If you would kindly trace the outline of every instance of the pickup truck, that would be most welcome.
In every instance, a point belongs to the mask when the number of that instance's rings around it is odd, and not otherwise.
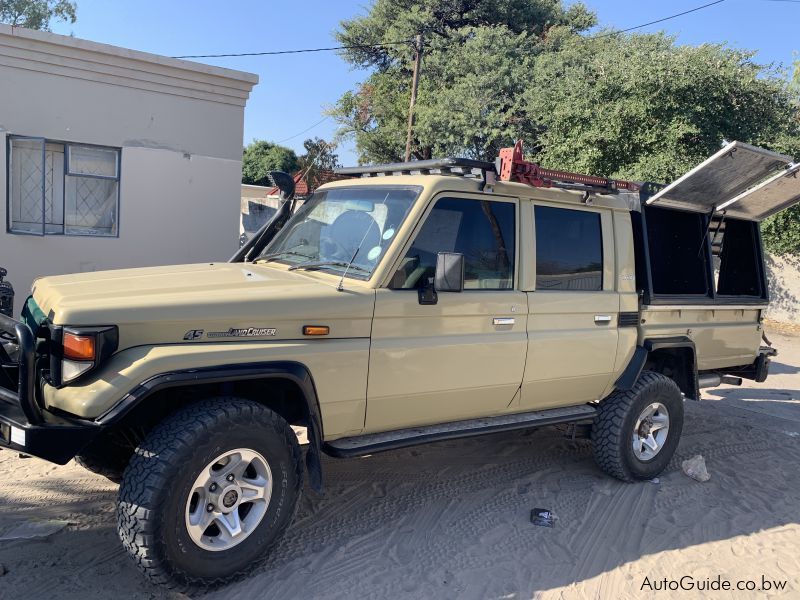
[[[458,158],[343,169],[342,180],[326,184],[303,202],[294,201],[292,178],[275,172],[283,203],[268,223],[227,262],[118,270],[37,279],[18,321],[1,314],[0,446],[62,464],[71,459],[120,483],[117,516],[121,541],[144,574],[154,581],[185,589],[223,584],[256,565],[291,523],[305,479],[316,492],[324,489],[322,456],[353,457],[425,442],[562,423],[587,423],[598,468],[625,482],[653,479],[666,467],[679,443],[686,401],[700,399],[700,388],[767,378],[772,347],[762,345],[762,319],[769,300],[758,221],[800,200],[799,166],[790,157],[734,142],[667,187],[619,181],[544,169],[523,159],[521,145],[503,150],[495,163]],[[307,446],[303,451],[292,427],[306,427]]]

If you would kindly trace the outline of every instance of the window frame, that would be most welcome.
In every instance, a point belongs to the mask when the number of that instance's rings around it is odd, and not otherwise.
[[[516,197],[458,192],[451,192],[443,191],[429,199],[413,228],[384,275],[380,287],[397,292],[411,292],[418,293],[418,288],[390,288],[391,282],[407,253],[413,245],[427,220],[439,200],[448,199],[482,201],[509,203],[514,205],[514,230],[515,234],[514,255],[514,262],[512,270],[512,285],[505,289],[466,288],[460,293],[481,292],[510,292],[519,291],[520,280],[521,220],[521,212],[520,199]]]
[[[704,250],[705,273],[708,290],[708,294],[656,294],[653,287],[650,245],[647,227],[647,207],[643,206],[641,211],[632,211],[636,264],[636,289],[642,296],[642,304],[646,306],[666,305],[671,306],[742,306],[762,308],[767,306],[770,297],[764,257],[765,252],[758,222],[748,219],[737,219],[743,221],[750,221],[754,232],[754,250],[762,292],[761,296],[743,295],[718,295],[714,271],[711,243],[712,234],[705,235]],[[662,206],[661,209],[678,210],[685,212],[697,212],[684,209]],[[704,214],[705,228],[709,225],[710,215]]]
[[[6,139],[6,233],[14,235],[24,235],[38,237],[56,236],[73,237],[108,238],[120,238],[121,206],[122,148],[113,146],[57,140],[36,136],[9,134]],[[42,142],[42,162],[46,166],[47,144],[54,144],[63,146],[63,166],[61,204],[61,232],[46,231],[46,200],[45,196],[46,182],[46,172],[42,173],[42,233],[13,229],[12,191],[13,142],[16,140],[22,140]],[[66,225],[66,185],[68,176],[103,180],[116,182],[115,217],[116,225],[114,234],[95,234],[89,233],[67,232]],[[70,163],[69,158],[72,147],[94,148],[114,151],[116,155],[115,169],[116,177],[76,173],[69,170]]]
[[[616,290],[614,271],[614,265],[609,263],[609,257],[615,257],[615,242],[610,210],[600,207],[542,201],[533,198],[530,209],[532,240],[530,286],[528,290],[538,293],[579,293],[586,294],[607,292]],[[540,289],[536,286],[538,274],[538,261],[536,219],[536,207],[561,209],[566,210],[596,214],[599,218],[600,230],[601,272],[601,284],[600,289],[591,290],[567,289]]]

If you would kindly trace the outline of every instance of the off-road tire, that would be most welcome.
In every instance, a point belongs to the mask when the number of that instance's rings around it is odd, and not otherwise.
[[[682,394],[676,383],[671,379],[657,372],[643,371],[631,390],[614,392],[600,403],[592,426],[591,437],[594,458],[599,467],[609,475],[626,482],[652,479],[661,473],[670,461],[677,447],[682,429],[684,415]],[[661,402],[669,411],[669,430],[663,446],[653,459],[641,461],[634,453],[632,441],[636,420],[647,405],[654,402]]]
[[[194,404],[179,411],[154,428],[136,450],[123,476],[117,507],[118,532],[124,546],[139,568],[151,581],[184,591],[212,588],[237,579],[265,560],[268,552],[294,518],[303,478],[301,452],[296,436],[286,421],[272,410],[251,401],[233,397],[220,397]],[[273,479],[272,494],[263,519],[246,539],[228,550],[214,552],[203,549],[190,539],[185,522],[186,503],[195,478],[219,454],[238,448],[253,449],[269,461]]]

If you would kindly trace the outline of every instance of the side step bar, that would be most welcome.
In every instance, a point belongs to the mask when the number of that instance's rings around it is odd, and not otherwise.
[[[359,456],[421,444],[433,442],[562,423],[589,420],[594,417],[596,410],[594,406],[586,404],[577,406],[482,418],[411,428],[344,438],[325,443],[322,449],[328,455],[340,458]]]

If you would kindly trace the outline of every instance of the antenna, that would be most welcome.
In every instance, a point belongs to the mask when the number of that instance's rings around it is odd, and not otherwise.
[[[364,238],[359,246],[348,263],[341,277],[336,289],[338,291],[344,291],[343,281],[349,269],[356,257],[367,234],[365,234]]]
[[[338,291],[344,291],[343,282],[346,275],[354,261],[367,237],[372,227],[377,224],[373,219],[372,223],[368,226],[362,239],[355,251],[352,257],[348,263],[341,277],[336,289]]]
[[[367,228],[362,239],[352,257],[348,263],[341,277],[336,289],[338,291],[344,291],[343,282],[346,275],[354,261],[358,253],[366,240],[367,236],[374,225],[378,225],[374,218]],[[390,192],[385,195],[382,205],[385,205],[390,193]]]

